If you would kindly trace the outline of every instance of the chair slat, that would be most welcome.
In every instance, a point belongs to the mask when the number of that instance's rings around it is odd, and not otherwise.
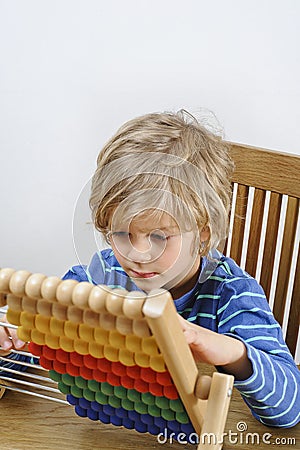
[[[298,339],[300,320],[300,303],[299,299],[300,287],[300,248],[299,246],[297,263],[296,268],[295,277],[290,309],[286,337],[286,342],[293,356],[295,356],[297,343]]]
[[[299,199],[293,197],[289,197],[288,202],[285,221],[285,225],[282,246],[277,282],[273,309],[274,315],[278,322],[282,325],[284,315],[289,279],[291,265],[296,232],[299,207]]]
[[[236,201],[235,210],[235,215],[232,233],[233,237],[230,252],[230,256],[239,264],[240,264],[242,252],[244,232],[245,228],[245,223],[247,207],[248,199],[249,187],[244,185],[238,185]]]
[[[267,298],[269,298],[275,258],[276,246],[280,217],[280,213],[282,201],[282,195],[272,192],[271,192],[270,196],[270,200],[268,213],[268,217],[264,247],[260,280],[260,282],[266,294]]]
[[[266,191],[259,189],[255,189],[251,219],[250,230],[249,234],[247,255],[246,264],[245,268],[248,273],[255,278],[260,244],[260,239],[262,227],[264,212],[264,207],[266,195]]]

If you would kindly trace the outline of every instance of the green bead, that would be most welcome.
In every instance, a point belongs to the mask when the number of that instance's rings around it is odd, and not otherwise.
[[[155,405],[149,405],[148,408],[148,412],[151,416],[156,417],[160,417],[161,415],[161,409],[159,408]]]
[[[148,405],[154,405],[155,403],[155,398],[151,393],[147,392],[141,394],[141,398],[142,402]]]
[[[122,386],[115,386],[114,389],[114,395],[119,398],[122,399],[127,398],[127,389]]]
[[[83,396],[86,400],[90,401],[94,401],[95,399],[95,392],[91,391],[91,390],[87,388],[83,390]]]
[[[100,404],[104,405],[108,403],[108,396],[103,393],[100,391],[98,391],[95,396],[95,400]]]
[[[141,394],[137,391],[134,389],[128,389],[127,394],[128,399],[133,402],[140,402],[141,400]]]
[[[100,391],[100,386],[99,382],[98,382],[94,380],[88,380],[87,384],[88,388],[89,389],[94,392],[96,392]]]
[[[184,411],[180,412],[176,412],[176,420],[181,423],[184,424],[190,423],[189,422],[189,418],[186,412],[187,411]]]
[[[113,395],[111,395],[110,397],[109,395],[108,401],[109,405],[115,408],[117,408],[121,407],[121,399]]]
[[[136,402],[135,404],[135,408],[136,412],[138,412],[140,414],[148,414],[148,409],[147,405],[141,402]]]
[[[121,400],[121,404],[123,408],[130,411],[130,410],[134,410],[134,403],[127,398],[125,398]]]
[[[62,377],[63,376],[54,370],[50,370],[49,373],[50,378],[54,381],[58,382],[61,381]]]
[[[62,379],[63,383],[69,386],[73,386],[75,383],[75,378],[67,373],[63,374],[62,375]]]
[[[155,402],[158,407],[162,409],[168,409],[170,408],[169,399],[168,399],[165,397],[156,397]]]
[[[105,394],[106,395],[112,395],[114,392],[114,387],[108,383],[107,382],[103,382],[102,384],[101,382],[101,392]]]
[[[79,376],[77,377],[75,377],[75,382],[76,386],[77,386],[82,389],[86,389],[88,386],[87,380],[86,380],[83,378]]]
[[[175,399],[177,400],[169,400],[170,408],[171,409],[176,412],[182,412],[184,411],[184,407],[180,399]]]
[[[71,394],[75,397],[79,398],[83,397],[83,390],[78,387],[79,386],[73,385],[70,390]]]
[[[66,385],[62,382],[59,382],[58,384],[58,388],[60,391],[61,392],[64,394],[69,394],[70,392],[70,387]]]
[[[161,411],[161,415],[165,420],[170,421],[175,420],[175,416],[176,418],[174,411],[172,411],[169,409],[162,409]]]

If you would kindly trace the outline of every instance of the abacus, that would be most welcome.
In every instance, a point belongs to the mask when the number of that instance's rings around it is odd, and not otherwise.
[[[40,365],[49,371],[49,377],[57,383],[59,391],[65,395],[67,402],[74,406],[76,414],[83,417],[155,435],[165,433],[169,436],[198,436],[199,449],[220,449],[233,385],[233,376],[215,372],[211,377],[201,376],[184,336],[170,292],[160,289],[146,294],[137,291],[129,292],[124,289],[111,289],[106,286],[46,276],[42,274],[3,268],[0,272],[0,306],[8,305],[7,318],[10,323],[18,327],[18,337],[28,343],[31,353],[39,358]]]

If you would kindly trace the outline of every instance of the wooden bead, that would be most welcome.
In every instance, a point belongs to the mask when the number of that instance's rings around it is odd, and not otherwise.
[[[107,313],[103,313],[100,315],[100,319],[99,321],[100,327],[104,329],[105,330],[111,330],[115,329],[116,318],[111,314]]]
[[[101,313],[106,311],[106,298],[107,294],[111,291],[107,286],[103,285],[98,285],[93,287],[91,291],[89,296],[88,303],[89,307],[95,312]]]
[[[51,312],[52,310],[52,316],[59,320],[66,320],[67,318],[67,306],[63,305],[59,303],[52,303],[52,307]]]
[[[123,312],[125,316],[131,319],[140,319],[144,317],[143,313],[142,312],[142,308],[146,298],[146,295],[138,291],[132,291],[126,296],[123,305]]]
[[[143,338],[145,337],[149,337],[151,334],[149,327],[145,319],[136,319],[134,320],[133,321],[133,330],[134,334],[138,336]]]
[[[17,296],[24,296],[25,294],[25,288],[26,282],[29,277],[32,274],[29,272],[24,270],[20,270],[20,271],[15,272],[11,277],[9,284],[9,288],[12,293]]]
[[[88,307],[88,303],[89,295],[92,289],[93,289],[93,285],[91,283],[87,282],[80,282],[74,287],[72,295],[72,301],[74,305],[79,307],[80,308],[86,308]]]
[[[116,319],[116,328],[119,333],[125,335],[131,334],[133,333],[132,328],[132,320],[124,316],[118,316]]]
[[[22,299],[22,306],[23,310],[31,314],[36,314],[37,312],[37,300],[34,299],[29,297],[24,296]]]
[[[93,327],[98,327],[99,325],[99,314],[89,309],[87,309],[83,311],[83,322]]]
[[[58,286],[56,291],[56,295],[57,301],[61,304],[66,305],[64,306],[72,305],[72,297],[73,291],[75,287],[78,283],[78,281],[74,280],[63,280]]]
[[[41,287],[43,282],[46,278],[45,274],[36,273],[34,274],[33,274],[27,279],[25,287],[25,294],[29,297],[35,298],[36,299],[41,298]]]
[[[16,296],[12,294],[8,294],[7,297],[7,304],[9,308],[10,309],[12,310],[21,312],[23,310],[22,305],[22,298]]]
[[[42,315],[49,318],[50,317],[52,316],[52,305],[53,305],[50,301],[43,299],[41,299],[37,301],[37,312]]]
[[[0,270],[0,292],[3,293],[9,293],[10,291],[10,290],[9,286],[10,280],[15,271],[11,268],[5,268]]]
[[[195,396],[200,399],[203,400],[207,400],[208,398],[211,385],[212,378],[210,376],[206,375],[202,375],[197,379],[195,389]]]
[[[124,298],[128,292],[127,290],[123,289],[118,289],[116,288],[107,294],[106,299],[106,307],[107,311],[116,316],[124,315],[123,314],[123,306]]]
[[[0,294],[0,307],[6,306],[7,302],[7,294],[1,293]]]
[[[56,292],[59,285],[62,281],[61,279],[55,276],[51,276],[53,277],[48,277],[42,282],[41,291],[41,295],[43,299],[51,301],[56,301]]]
[[[67,312],[67,319],[75,323],[83,323],[83,310],[82,310],[77,307],[73,305],[72,305],[68,307]]]

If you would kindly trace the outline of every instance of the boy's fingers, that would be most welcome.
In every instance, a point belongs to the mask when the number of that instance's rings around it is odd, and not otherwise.
[[[25,343],[18,338],[17,334],[17,330],[9,327],[0,327],[0,344],[4,350],[8,350],[14,347],[15,348],[19,350],[25,346]],[[8,323],[6,318],[5,316],[1,318],[1,322],[4,322]]]

